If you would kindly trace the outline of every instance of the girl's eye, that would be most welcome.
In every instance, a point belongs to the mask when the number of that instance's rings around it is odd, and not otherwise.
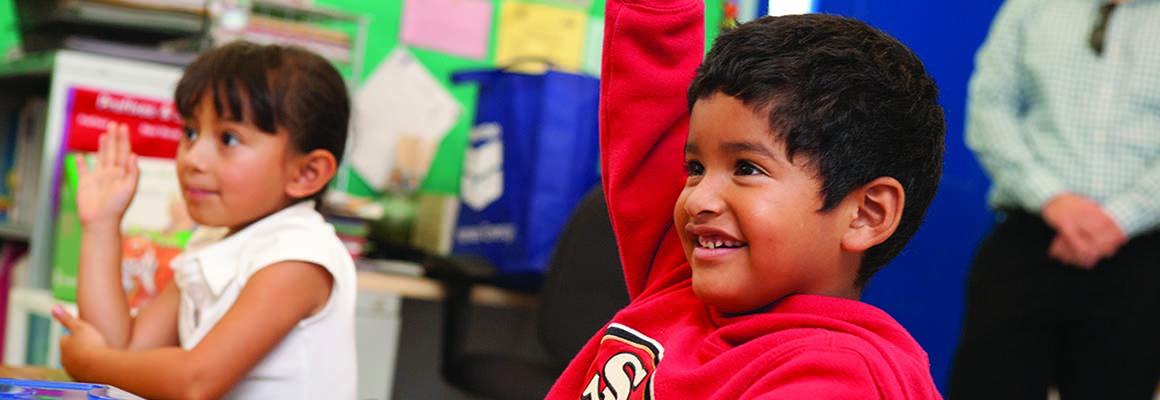
[[[736,167],[735,171],[735,175],[741,176],[758,175],[764,174],[758,167],[747,161],[739,161]]]
[[[221,136],[221,141],[223,145],[228,146],[235,146],[241,143],[237,135],[230,132],[224,132]]]
[[[685,167],[686,173],[690,176],[698,176],[703,175],[704,171],[704,166],[697,161],[688,161],[685,163]]]
[[[195,141],[198,136],[198,132],[194,129],[187,127],[183,127],[183,137],[185,141],[191,141],[189,142]]]

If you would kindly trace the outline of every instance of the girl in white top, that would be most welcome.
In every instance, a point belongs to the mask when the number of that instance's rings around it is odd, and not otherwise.
[[[341,76],[325,59],[302,49],[237,42],[206,52],[187,68],[175,91],[175,103],[187,126],[176,159],[179,182],[191,217],[202,227],[194,235],[183,254],[173,261],[174,282],[132,316],[120,283],[120,221],[135,193],[138,171],[126,126],[113,124],[101,139],[98,163],[89,169],[81,162],[77,206],[83,231],[77,298],[80,316],[74,317],[57,306],[52,313],[72,333],[60,341],[63,367],[76,380],[114,385],[151,399],[205,399],[228,398],[281,399],[354,399],[356,370],[354,342],[355,274],[353,262],[332,229],[314,209],[343,155],[349,116],[349,98]]]

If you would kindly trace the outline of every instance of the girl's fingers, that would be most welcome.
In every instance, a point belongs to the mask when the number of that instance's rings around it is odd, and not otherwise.
[[[86,176],[89,172],[88,168],[87,163],[83,154],[79,154],[74,157],[75,165],[77,169],[80,176]]]
[[[113,127],[113,123],[110,123],[108,130],[99,137],[99,146],[98,151],[99,161],[98,165],[102,167],[112,165],[114,160],[111,146],[114,134]]]
[[[51,309],[51,314],[59,323],[67,329],[74,330],[78,327],[76,317],[71,314],[60,305],[53,305]]]
[[[111,137],[110,142],[111,166],[120,167],[123,165],[123,157],[121,153],[121,144],[120,123],[112,123],[106,135]]]
[[[99,141],[98,158],[99,156],[98,168],[111,168],[118,169],[124,173],[129,173],[128,163],[135,162],[136,158],[130,158],[133,154],[128,126],[122,123],[110,122],[106,132],[100,136]]]
[[[111,136],[110,148],[112,155],[112,166],[116,167],[123,168],[125,157],[123,151],[123,141],[121,123],[113,123],[110,127],[110,129],[107,135]]]
[[[126,167],[126,173],[128,177],[135,180],[138,173],[138,157],[135,153],[131,153],[128,155],[128,159]]]
[[[117,153],[119,165],[123,165],[129,161],[129,155],[132,154],[131,143],[129,132],[128,125],[124,123],[120,123],[118,126],[118,135],[119,139],[118,144]]]

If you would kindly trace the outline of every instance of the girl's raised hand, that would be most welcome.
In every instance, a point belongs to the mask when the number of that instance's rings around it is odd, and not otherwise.
[[[139,175],[137,157],[131,150],[128,128],[126,124],[110,122],[106,133],[100,137],[97,163],[91,170],[82,157],[77,157],[77,167],[79,174],[79,181],[77,189],[77,207],[78,217],[83,226],[95,224],[107,224],[118,226],[135,193]]]

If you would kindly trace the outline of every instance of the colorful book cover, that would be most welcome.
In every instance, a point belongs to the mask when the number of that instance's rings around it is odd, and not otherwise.
[[[18,114],[13,111],[13,107],[6,105],[0,105],[0,122],[4,129],[0,134],[0,223],[7,221],[10,210],[14,202],[15,187],[13,185],[19,172],[15,167],[16,155],[16,143],[19,119]]]

